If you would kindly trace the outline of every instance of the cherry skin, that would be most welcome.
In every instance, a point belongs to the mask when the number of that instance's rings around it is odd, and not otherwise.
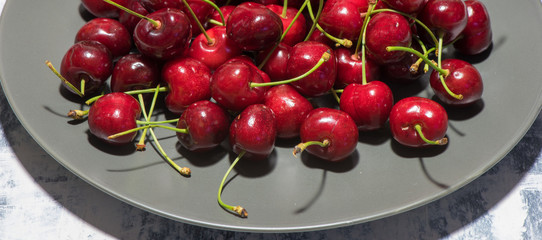
[[[334,85],[337,74],[337,70],[335,56],[333,50],[328,46],[319,42],[307,41],[296,44],[292,49],[288,60],[287,73],[289,78],[300,76],[315,66],[325,52],[329,52],[330,56],[329,60],[322,64],[318,69],[302,79],[291,83],[301,94],[310,97],[320,96],[328,92]]]
[[[228,137],[228,133],[230,125],[230,120],[228,114],[223,109],[213,102],[207,100],[203,100],[191,104],[182,114],[176,126],[179,129],[185,129],[189,132],[185,133],[176,132],[176,135],[182,146],[190,151],[200,152],[210,150],[214,148],[224,141]]]
[[[182,4],[180,10],[186,13],[189,17],[191,23],[192,29],[192,35],[195,36],[200,35],[201,31],[198,26],[197,22],[198,21],[202,24],[206,22],[207,22],[214,10],[214,8],[209,4],[201,0],[186,0],[190,8],[194,13],[196,15],[197,21],[192,17],[188,9],[185,4]],[[214,3],[214,0],[210,0],[210,1]]]
[[[134,29],[141,19],[141,18],[125,11],[120,11],[118,21],[126,27],[132,37]],[[149,11],[144,7],[141,4],[138,0],[131,0],[126,7],[131,10],[144,16],[148,15]]]
[[[485,6],[482,2],[475,0],[467,0],[465,3],[467,7],[468,18],[466,27],[461,34],[461,38],[454,43],[454,47],[462,53],[468,55],[473,55],[478,54],[488,49],[492,42],[492,32],[489,14]]]
[[[239,154],[244,151],[247,151],[243,158],[258,160],[265,159],[273,151],[277,132],[275,117],[271,109],[262,104],[255,104],[249,106],[240,113],[231,123],[229,131],[229,140],[234,153]]]
[[[219,8],[222,13],[224,20],[225,21],[224,26],[227,25],[227,22],[229,18],[229,16],[236,6],[234,5],[224,5],[226,6],[222,6]],[[210,16],[210,19],[212,19],[218,22],[222,23],[222,19],[220,16],[219,12],[215,10],[214,9]],[[214,27],[214,25],[208,22],[205,23],[206,29],[208,29]]]
[[[177,9],[169,8],[165,8],[149,14],[148,17],[160,23],[160,25],[157,29],[150,21],[145,20],[141,20],[136,26],[134,30],[133,38],[135,45],[140,52],[145,55],[160,60],[168,60],[183,55],[189,47],[192,36],[190,21],[187,15],[183,12]]]
[[[102,88],[106,80],[111,76],[113,69],[113,59],[111,54],[107,47],[99,42],[95,41],[80,41],[71,46],[62,58],[60,70],[60,74],[77,89],[81,89],[81,80],[85,81],[84,95],[92,95]],[[64,82],[63,84],[68,90],[73,91]]]
[[[313,110],[312,104],[292,87],[286,84],[284,85],[278,85],[271,88],[265,93],[264,103],[263,104],[269,107],[274,113],[277,125],[277,138],[291,138],[298,137],[301,126],[309,112]]]
[[[120,10],[116,7],[102,0],[81,0],[83,7],[93,15],[96,17],[113,18],[117,18],[119,15]],[[112,0],[115,2],[123,6],[126,6],[129,0]]]
[[[337,68],[337,77],[334,85],[337,88],[344,88],[348,85],[352,83],[360,83],[364,82],[362,78],[363,64],[362,60],[359,55],[355,56],[350,49],[345,48],[341,47],[334,50],[336,56]],[[370,59],[366,59],[365,65],[366,75],[366,81],[370,82],[379,78],[380,76],[380,66]]]
[[[264,94],[269,87],[251,87],[249,83],[253,82],[258,83],[269,82],[269,77],[264,73],[259,70],[247,60],[234,59],[226,62],[217,69],[214,72],[211,79],[211,91],[212,97],[218,104],[227,109],[235,112],[239,112],[251,105],[263,102]]]
[[[426,0],[383,0],[384,3],[391,8],[407,14],[415,14],[421,11],[425,5]]]
[[[226,27],[228,37],[234,41],[242,50],[249,51],[258,51],[270,47],[278,42],[283,32],[282,22],[279,16],[264,5],[252,2],[243,2],[236,7],[231,13],[227,22]]]
[[[212,40],[210,44],[202,33],[193,40],[188,52],[189,56],[202,62],[208,66],[213,71],[228,60],[236,56],[241,55],[242,52],[232,40],[227,37],[226,30],[225,26],[217,26],[205,31]]]
[[[155,11],[167,8],[170,8],[181,9],[184,3],[180,0],[136,0],[139,1],[141,5],[147,9],[147,11],[151,12],[155,12]]]
[[[419,125],[423,134],[428,140],[435,141],[444,141],[448,124],[448,117],[444,108],[435,101],[425,98],[414,96],[405,98],[397,102],[392,108],[389,118],[390,129],[395,140],[403,145],[413,147],[421,147],[431,145],[423,140],[417,131],[415,126]]]
[[[132,53],[133,54],[128,54],[120,58],[115,64],[111,78],[110,86],[112,92],[122,92],[134,90],[146,89],[156,87],[161,80],[161,71],[159,65],[153,60],[140,54]]]
[[[311,35],[310,35],[308,40],[311,41],[319,42],[329,46],[334,46],[335,44],[335,42],[329,38],[322,32],[318,29],[316,28]]]
[[[97,41],[105,45],[110,51],[114,58],[118,58],[129,53],[132,47],[132,38],[125,26],[115,19],[105,18],[94,18],[82,26],[75,35],[75,42],[86,40],[92,40]]]
[[[367,56],[378,64],[387,64],[400,61],[405,53],[401,51],[396,51],[388,52],[385,47],[392,46],[410,47],[412,40],[412,34],[410,25],[406,18],[397,13],[391,12],[382,12],[374,15],[371,19],[366,28]]]
[[[445,83],[452,92],[456,94],[460,94],[464,97],[460,100],[451,96],[444,88],[439,77],[438,72],[433,71],[430,76],[430,84],[439,100],[449,105],[463,106],[471,104],[481,99],[483,91],[483,85],[482,78],[478,70],[474,66],[467,62],[462,60],[449,58],[442,60],[442,68],[450,71],[449,75],[444,78]]]
[[[268,59],[266,63],[262,66],[262,70],[267,73],[271,80],[272,81],[284,80],[288,78],[287,71],[287,67],[288,61],[292,47],[289,46],[282,43],[280,43],[273,52]],[[257,55],[256,59],[260,64],[273,48],[272,47],[263,51],[262,51]]]
[[[301,13],[292,26],[288,31],[283,39],[281,43],[291,46],[303,41],[308,32],[307,25],[305,17]],[[298,9],[290,7],[287,7],[285,16],[282,15],[283,10],[283,6],[274,4],[270,4],[265,6],[277,14],[281,18],[283,25],[283,30],[286,30],[292,22],[298,11]]]
[[[359,130],[366,131],[379,129],[383,127],[387,121],[394,102],[391,89],[384,83],[380,81],[372,81],[366,84],[362,84],[354,83],[347,86],[341,95],[340,100],[340,109],[350,115],[353,119],[358,127]]]
[[[105,95],[96,100],[90,108],[88,115],[88,123],[90,132],[98,138],[110,144],[117,145],[131,143],[137,134],[137,132],[126,134],[115,138],[109,139],[108,136],[132,129],[137,127],[136,120],[140,118],[141,110],[139,103],[135,98],[127,94],[119,92],[113,92]]]
[[[429,0],[419,14],[419,20],[423,22],[435,35],[438,39],[442,35],[444,46],[457,38],[466,26],[468,17],[465,3],[461,0]],[[421,33],[425,33],[423,30]],[[424,36],[427,34],[421,34]]]
[[[317,108],[310,112],[301,126],[300,133],[301,141],[305,143],[312,141],[322,142],[327,141],[328,145],[324,147],[316,145],[311,145],[306,148],[306,151],[322,159],[333,162],[343,160],[352,154],[355,150],[357,145],[359,134],[357,127],[353,119],[346,113],[337,109],[325,108]]]
[[[162,79],[168,84],[169,90],[165,98],[165,105],[169,111],[175,114],[180,114],[192,103],[203,100],[208,100],[211,98],[210,83],[212,74],[210,69],[206,65],[195,59],[187,57],[180,57],[166,62],[162,69]]]

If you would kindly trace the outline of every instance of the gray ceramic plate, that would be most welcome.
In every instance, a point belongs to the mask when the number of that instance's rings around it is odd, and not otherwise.
[[[420,206],[454,191],[478,177],[505,156],[526,132],[538,114],[542,101],[542,68],[538,65],[542,53],[541,8],[538,0],[512,1],[502,0],[484,1],[490,12],[494,34],[494,43],[490,53],[475,59],[470,59],[480,71],[485,81],[484,101],[472,108],[451,111],[448,134],[450,141],[448,147],[419,150],[409,150],[397,145],[385,131],[362,135],[357,151],[351,159],[339,164],[324,164],[303,154],[301,158],[293,158],[290,152],[294,142],[280,142],[268,163],[241,163],[223,193],[224,201],[245,206],[249,213],[248,219],[241,219],[226,212],[217,205],[216,195],[220,180],[234,157],[222,150],[202,156],[190,154],[178,149],[173,135],[166,131],[158,130],[169,155],[181,165],[192,167],[192,178],[181,177],[151,148],[142,154],[131,149],[111,149],[89,137],[87,123],[74,123],[64,116],[68,110],[81,107],[78,103],[62,96],[59,90],[59,81],[43,63],[50,59],[57,67],[63,55],[73,42],[75,33],[84,23],[80,10],[79,1],[55,0],[32,1],[24,0],[7,0],[0,24],[0,70],[3,89],[14,111],[26,129],[46,151],[68,169],[98,188],[130,204],[163,216],[192,224],[232,230],[270,232],[304,231],[343,226],[382,218]],[[410,92],[421,96],[433,97],[423,80],[419,85],[406,88]]]

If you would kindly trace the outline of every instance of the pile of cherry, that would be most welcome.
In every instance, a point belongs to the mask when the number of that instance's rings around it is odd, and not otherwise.
[[[146,139],[150,137],[162,156],[182,175],[190,176],[192,170],[178,165],[169,158],[154,134],[153,128],[164,128],[174,131],[181,145],[189,151],[198,152],[208,151],[227,141],[238,156],[226,173],[218,191],[218,203],[225,209],[246,217],[246,209],[226,204],[220,198],[225,179],[240,159],[265,159],[274,149],[276,140],[297,138],[301,141],[293,150],[294,155],[304,151],[324,161],[339,161],[348,157],[355,151],[360,133],[380,129],[388,125],[395,141],[410,147],[422,147],[447,144],[448,115],[442,105],[467,106],[481,99],[483,88],[481,76],[474,66],[463,60],[442,57],[442,49],[449,47],[465,55],[480,54],[490,46],[492,38],[488,12],[482,2],[475,0],[259,0],[252,2],[233,0],[82,0],[82,4],[94,17],[77,31],[74,45],[65,53],[58,72],[48,60],[47,65],[62,81],[64,87],[81,98],[88,107],[68,113],[74,118],[86,119],[91,133],[108,144],[135,144],[137,150],[145,150]],[[388,83],[409,84],[430,71],[429,82],[438,101],[413,95],[395,102]],[[177,118],[152,122],[155,107],[161,106]],[[313,100],[325,95],[333,97],[332,107],[319,106]]]

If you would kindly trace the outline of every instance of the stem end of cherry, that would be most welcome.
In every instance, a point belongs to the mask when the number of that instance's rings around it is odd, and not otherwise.
[[[182,167],[179,171],[180,174],[186,177],[190,177],[191,175],[191,169],[187,167]]]
[[[242,218],[247,218],[248,214],[246,210],[246,209],[242,208],[244,207],[238,206],[234,206],[232,210],[236,213]]]

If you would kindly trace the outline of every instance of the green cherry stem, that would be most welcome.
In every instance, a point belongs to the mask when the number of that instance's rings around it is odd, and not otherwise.
[[[294,147],[293,154],[295,156],[300,153],[304,151],[307,147],[314,145],[316,145],[322,147],[326,147],[330,145],[330,141],[327,139],[322,140],[324,141],[310,141],[302,143],[299,144]]]
[[[334,89],[331,89],[330,91],[333,96],[337,102],[338,103],[340,103],[340,97],[338,95],[338,91]]]
[[[81,97],[85,96],[84,95],[81,91],[74,86],[65,78],[56,70],[50,61],[46,60],[45,62],[49,69],[67,86],[77,94]]]
[[[147,134],[148,129],[146,127],[143,131],[143,134],[142,132],[141,137],[136,145],[136,150],[140,151],[144,151],[146,147],[145,141]],[[143,96],[142,94],[138,94],[138,97],[141,109],[142,109],[142,113],[144,117],[147,122],[149,121],[149,118],[146,112],[144,102]],[[136,120],[136,125],[137,123],[140,120]]]
[[[395,46],[389,46],[385,48],[388,51],[405,51],[411,53],[412,53],[423,59],[423,61],[431,67],[436,70],[442,75],[447,76],[449,73],[449,71],[445,69],[440,68],[439,66],[432,61],[426,56],[418,51],[409,47]]]
[[[287,16],[287,10],[288,4],[288,0],[284,0],[283,3],[283,7],[281,15],[282,18],[286,18]],[[304,1],[305,4],[308,1]]]
[[[205,29],[190,6],[186,0],[182,0],[183,3],[188,10],[189,13],[196,23],[199,29],[205,37],[209,46],[211,46],[214,44],[214,40],[208,35]]]
[[[258,87],[276,86],[277,85],[286,84],[294,82],[304,78],[312,73],[318,69],[322,64],[326,62],[330,59],[331,55],[327,50],[313,67],[303,74],[299,76],[289,79],[280,81],[270,82],[259,83],[251,82],[250,85],[251,88]]]
[[[225,182],[230,173],[234,167],[244,155],[247,151],[242,151],[233,162],[230,166],[228,170],[226,172],[220,184],[217,195],[217,200],[219,205],[223,208],[233,213],[234,213],[243,218],[246,218],[248,215],[246,209],[238,205],[236,206],[229,205],[223,202],[221,198],[221,196]]]
[[[320,18],[324,3],[324,0],[319,0],[318,10],[316,16],[317,17],[313,17],[312,7],[311,4],[308,4],[308,10],[312,20],[313,20],[313,23],[306,36],[304,40],[305,41],[309,40],[310,37],[316,29],[317,23]],[[311,1],[309,0],[304,0],[307,1]]]
[[[425,142],[432,145],[443,145],[447,144],[448,140],[446,137],[444,137],[438,140],[435,140],[435,141],[427,139],[424,135],[422,131],[422,128],[420,124],[416,124],[414,127],[421,139]]]
[[[445,78],[448,74],[444,76],[443,75],[439,73],[439,78],[446,92],[451,96],[459,100],[461,100],[463,99],[463,95],[461,94],[457,94],[451,91],[448,87],[445,81]],[[438,61],[438,66],[441,70],[442,68],[442,58],[443,38],[444,33],[441,33],[440,35],[439,33],[438,45],[437,49],[438,53],[437,57]]]
[[[436,37],[432,31],[422,22],[418,19],[417,18],[403,12],[387,8],[383,8],[385,9],[377,9],[372,12],[372,14],[377,14],[375,13],[383,12],[387,11],[397,13],[406,17],[414,21],[426,31],[428,31],[427,32],[434,43],[436,46],[438,43],[438,41]]]
[[[312,24],[328,38],[336,43],[336,47],[341,45],[347,48],[350,48],[353,44],[351,40],[347,39],[341,39],[334,36],[333,36],[325,31],[317,22],[318,22],[319,16],[315,17],[312,10],[311,4],[307,4],[307,9],[311,18],[315,24]],[[312,31],[307,37],[305,41],[312,35]]]
[[[217,21],[213,19],[209,19],[208,22],[214,25],[219,26],[225,26],[225,24],[221,22]]]
[[[155,29],[159,29],[161,26],[161,22],[159,21],[154,20],[136,12],[117,3],[110,0],[103,0],[103,1],[112,5],[128,13],[140,18],[144,19],[148,21],[152,24]]]
[[[173,119],[161,121],[146,121],[136,120],[136,124],[142,125],[147,124],[162,124],[177,123],[179,119],[180,118],[175,118],[177,119]]]
[[[218,13],[220,17],[221,21],[221,26],[225,26],[226,22],[222,11],[221,11],[220,7],[213,2],[209,0],[201,0],[204,2],[208,4],[214,8]]]
[[[67,116],[72,118],[73,119],[77,120],[81,119],[85,116],[88,115],[89,110],[70,110],[67,115]]]
[[[147,88],[149,89],[145,89],[135,90],[125,91],[124,93],[131,95],[133,95],[145,93],[153,93],[157,90],[155,88]],[[90,105],[98,99],[103,96],[103,94],[91,98],[86,101],[85,104]],[[158,90],[160,92],[168,92],[170,88],[166,87],[160,87]]]
[[[153,130],[153,128],[149,128],[149,131],[152,137],[155,144],[159,151],[169,164],[178,172],[183,176],[187,177],[191,176],[191,172],[190,168],[186,167],[181,167],[174,162],[171,158],[169,158],[160,144]]]

